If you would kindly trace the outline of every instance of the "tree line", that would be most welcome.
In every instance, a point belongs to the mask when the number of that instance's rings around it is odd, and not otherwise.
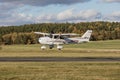
[[[5,44],[34,44],[38,43],[38,38],[42,35],[38,35],[34,34],[35,31],[46,32],[51,33],[49,32],[56,33],[77,33],[81,35],[83,35],[86,30],[93,30],[93,32],[91,38],[92,41],[103,40],[107,40],[120,39],[120,22],[106,22],[100,21],[98,22],[88,22],[72,23],[47,23],[33,24],[29,24],[18,26],[4,26],[6,27],[2,26],[0,28],[0,43]]]

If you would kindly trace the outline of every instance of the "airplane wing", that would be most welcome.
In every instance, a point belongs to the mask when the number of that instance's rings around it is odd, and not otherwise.
[[[37,32],[33,32],[36,34],[47,35],[51,35],[49,33]]]
[[[60,34],[56,33],[58,34],[53,34],[51,35],[57,36],[61,35],[62,36],[73,36],[78,35],[80,34],[72,33],[62,33],[64,34],[58,33]],[[36,34],[46,35],[50,35],[50,33],[37,32],[33,32]]]
[[[65,36],[73,36],[78,35],[80,34],[72,33],[65,33],[61,34],[52,34],[56,36],[58,35]]]

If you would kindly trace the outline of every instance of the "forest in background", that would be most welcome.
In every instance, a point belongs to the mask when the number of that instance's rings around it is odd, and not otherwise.
[[[34,44],[38,43],[38,38],[43,35],[38,35],[34,34],[35,31],[40,32],[46,32],[51,33],[49,32],[58,33],[76,33],[80,34],[80,36],[84,34],[86,31],[87,30],[93,30],[93,32],[90,40],[93,41],[103,40],[107,40],[120,39],[120,22],[104,22],[100,21],[98,22],[88,22],[72,23],[45,23],[33,24],[29,24],[17,26],[1,26],[0,29],[0,43],[3,44],[10,44],[8,45],[13,44]]]

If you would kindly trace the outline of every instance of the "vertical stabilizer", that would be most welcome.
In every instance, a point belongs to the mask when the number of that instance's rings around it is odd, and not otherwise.
[[[65,40],[68,42],[69,41],[70,43],[75,42],[73,43],[78,43],[89,42],[90,36],[91,38],[92,30],[88,30],[82,35],[84,36],[80,37],[68,38],[69,40]]]
[[[91,36],[92,32],[92,30],[87,30],[83,35],[81,38],[88,39],[89,40]]]

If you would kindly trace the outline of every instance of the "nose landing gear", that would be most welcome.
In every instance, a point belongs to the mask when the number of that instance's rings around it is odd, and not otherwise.
[[[41,49],[44,50],[46,49],[46,46],[42,45],[44,46],[41,46]]]
[[[49,44],[49,49],[55,48],[54,47],[54,45],[52,43],[50,46]]]

